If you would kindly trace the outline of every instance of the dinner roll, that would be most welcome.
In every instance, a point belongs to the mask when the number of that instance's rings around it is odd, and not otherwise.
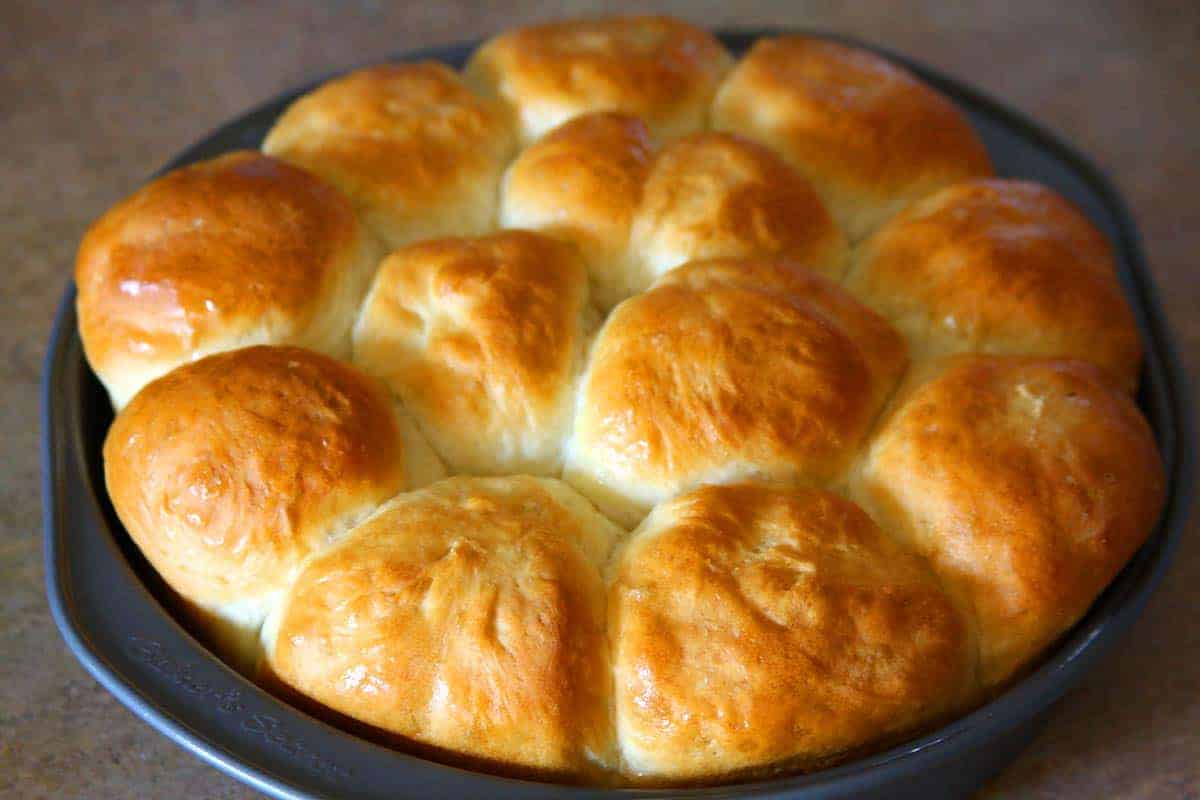
[[[511,30],[489,40],[472,55],[464,74],[479,91],[503,98],[516,109],[524,141],[532,141],[571,118],[590,111],[621,111],[640,116],[660,138],[668,139],[701,129],[718,82],[731,64],[727,51],[709,32],[673,18],[658,16],[623,16],[556,22]]]
[[[473,94],[450,67],[434,62],[382,65],[358,71],[328,82],[293,103],[278,120],[263,144],[264,151],[310,169],[345,191],[373,230],[393,249],[426,237],[484,233],[495,224],[497,182],[516,145],[513,120],[502,104]]]
[[[713,127],[753,137],[776,149],[810,180],[850,239],[856,242],[896,212],[922,196],[958,180],[992,174],[987,152],[965,117],[950,102],[902,68],[864,50],[802,35],[758,40],[722,83],[713,105]]]
[[[536,229],[574,243],[587,263],[597,306],[607,310],[630,295],[645,288],[649,281],[640,273],[640,263],[628,253],[630,223],[641,196],[644,179],[652,156],[652,142],[646,125],[634,116],[613,112],[601,112],[581,115],[557,128],[523,151],[510,167],[502,184],[500,219],[502,227]]]
[[[567,450],[564,477],[612,517],[630,527],[654,504],[701,483],[734,481],[751,475],[789,482],[829,482],[839,478],[866,430],[906,366],[906,346],[895,331],[833,283],[786,260],[699,260],[667,273],[649,291],[625,301],[612,312],[596,338],[579,394],[573,431]]]
[[[585,341],[598,322],[588,303],[587,271],[573,247],[533,232],[513,230],[473,239],[446,239],[415,244],[395,252],[382,264],[354,332],[354,360],[367,371],[383,378],[411,412],[443,458],[456,471],[492,474],[523,472],[556,475],[561,467],[563,443],[569,431],[575,382],[581,368]]]
[[[1164,472],[1149,427],[1128,396],[1106,385],[1101,371],[1082,361],[971,356],[940,362],[925,383],[918,379],[873,440],[857,483],[857,492],[882,526],[927,557],[944,580],[973,603],[979,622],[982,680],[989,687],[1005,681],[1075,623],[1150,533],[1164,501]]]
[[[605,637],[605,598],[601,567],[619,530],[560,481],[516,476],[503,478],[452,478],[395,498],[338,544],[310,560],[263,631],[268,666],[273,676],[304,695],[433,755],[512,773],[570,778],[590,773],[611,762],[612,747],[608,695],[610,678]]]
[[[927,357],[962,351],[1073,357],[1097,363],[1130,391],[1136,386],[1140,364],[1140,338],[1118,282],[1112,252],[1103,235],[1077,210],[1049,188],[1024,181],[980,180],[960,183],[937,192],[895,218],[864,244],[846,287],[906,333],[916,352]]]
[[[197,612],[228,655],[244,667],[254,656],[248,649],[268,608],[290,581],[304,558],[344,532],[396,492],[440,478],[442,467],[410,422],[404,422],[385,387],[341,362],[302,348],[259,346],[218,354],[181,367],[148,385],[115,419],[104,442],[103,457],[107,489],[122,524],[157,571]]]
[[[824,491],[740,484],[701,487],[656,508],[619,553],[609,594],[609,633],[615,677],[615,717],[622,767],[634,777],[673,781],[727,779],[741,773],[819,767],[848,751],[913,728],[960,705],[974,687],[974,649],[965,620],[924,563],[889,539],[855,504]]]
[[[182,168],[159,178],[116,205],[90,227],[76,256],[78,326],[89,363],[108,391],[114,406],[121,409],[145,384],[181,364],[212,353],[253,344],[291,342],[335,355],[349,355],[349,329],[379,256],[377,246],[357,220],[348,201],[334,189],[302,170],[254,152],[240,151]]]
[[[730,257],[783,256],[837,280],[842,274],[847,242],[811,186],[781,158],[761,145],[729,134],[703,133],[686,137],[667,147],[657,158],[648,177],[632,231],[633,250],[642,259],[650,276],[657,276],[685,262],[707,258]]]

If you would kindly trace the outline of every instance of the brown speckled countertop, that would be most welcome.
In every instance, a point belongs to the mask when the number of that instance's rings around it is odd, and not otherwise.
[[[54,306],[69,274],[74,249],[87,223],[175,153],[228,117],[290,85],[331,70],[402,50],[481,35],[533,18],[584,13],[588,3],[389,3],[218,2],[49,3],[9,0],[0,4],[0,327],[0,435],[0,796],[27,798],[251,798],[256,794],[193,758],[125,711],[74,662],[53,626],[44,597],[37,453],[37,382]],[[925,2],[903,9],[893,2],[720,2],[661,3],[660,7],[706,25],[792,24],[841,31],[887,45],[976,84],[1064,133],[1108,170],[1125,193],[1142,228],[1151,264],[1196,386],[1200,378],[1200,4],[1179,0],[1083,2]],[[1173,570],[1131,635],[1059,708],[1036,745],[984,793],[984,797],[1200,798],[1200,520],[1194,518]]]

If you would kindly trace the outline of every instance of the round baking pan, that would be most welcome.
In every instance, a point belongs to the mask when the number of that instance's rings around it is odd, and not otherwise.
[[[167,610],[169,593],[116,520],[104,490],[99,452],[112,415],[107,396],[85,362],[76,326],[73,286],[66,289],[58,311],[44,367],[42,403],[44,538],[48,598],[57,624],[71,650],[94,677],[143,720],[211,764],[274,797],[367,800],[406,797],[550,797],[837,798],[932,798],[965,796],[1011,761],[1035,734],[1051,707],[1133,623],[1166,570],[1181,535],[1194,477],[1190,408],[1184,374],[1143,259],[1137,231],[1118,193],[1092,164],[1053,134],[971,88],[898,55],[851,40],[905,66],[960,105],[982,135],[1000,175],[1041,181],[1069,197],[1109,236],[1118,254],[1122,283],[1140,326],[1147,355],[1138,400],[1155,433],[1169,476],[1169,498],[1157,529],[1086,615],[1025,678],[985,706],[933,732],[871,756],[813,774],[690,790],[644,790],[574,787],[507,779],[439,764],[379,746],[328,725],[266,693],[223,664],[192,637]],[[216,130],[175,159],[165,170],[242,147],[257,148],[276,116],[309,85],[281,95]],[[395,60],[439,59],[461,67],[475,42],[396,56]],[[738,55],[757,38],[780,30],[721,32],[720,39]]]

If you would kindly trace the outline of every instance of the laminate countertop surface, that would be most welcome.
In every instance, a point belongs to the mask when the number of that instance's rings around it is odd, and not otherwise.
[[[527,21],[599,11],[588,3],[347,3],[217,2],[41,3],[8,0],[0,5],[0,226],[4,267],[0,272],[0,436],[0,796],[27,798],[252,798],[256,793],[192,757],[125,710],[75,662],[52,623],[44,593],[38,451],[38,380],[55,304],[70,275],[75,247],[88,224],[177,152],[222,122],[279,91],[322,74],[406,50],[477,37]],[[987,91],[1060,132],[1098,162],[1124,192],[1144,235],[1150,263],[1193,380],[1200,385],[1200,6],[1187,2],[922,2],[727,2],[662,3],[659,8],[707,26],[793,25],[842,32],[903,52]],[[990,798],[1200,798],[1200,532],[1195,512],[1173,568],[1130,636],[1058,706],[1037,742],[981,795]]]

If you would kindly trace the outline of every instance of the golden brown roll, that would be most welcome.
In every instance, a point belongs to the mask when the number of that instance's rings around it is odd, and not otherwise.
[[[980,180],[961,183],[941,190],[902,213],[864,243],[846,287],[893,323],[909,338],[915,353],[928,357],[963,351],[1081,358],[1101,366],[1130,391],[1137,385],[1141,352],[1139,334],[1116,277],[1114,258],[1105,239],[1080,212],[1049,188],[1024,181]]]
[[[618,553],[609,594],[609,633],[615,677],[615,721],[623,770],[635,778],[676,781],[714,780],[774,769],[819,767],[845,752],[911,729],[959,706],[974,687],[974,652],[967,623],[924,563],[892,542],[855,504],[824,491],[739,484],[702,487],[657,507]]]
[[[604,625],[605,595],[600,569],[619,530],[560,481],[521,476],[504,478],[451,478],[419,491],[398,496],[338,544],[311,560],[263,631],[269,669],[292,688],[325,705],[441,756],[517,773],[570,777],[593,772],[611,761],[612,746],[608,704],[609,674]]]
[[[248,649],[268,608],[292,579],[303,559],[341,534],[397,492],[435,480],[443,474],[442,467],[410,421],[406,421],[382,384],[331,358],[295,347],[253,347],[207,357],[179,368],[150,384],[119,414],[108,432],[103,451],[106,485],[121,523],[165,581],[195,608],[233,659],[243,666],[253,657]]]
[[[838,280],[842,275],[847,242],[809,183],[776,154],[756,143],[730,134],[702,133],[686,137],[667,147],[656,159],[648,177],[632,230],[632,249],[644,264],[649,280],[687,261],[710,258],[782,256]]]
[[[502,104],[473,94],[451,68],[437,62],[379,65],[332,80],[294,102],[277,121],[263,144],[264,151],[305,167],[342,189],[353,201],[368,224],[392,249],[426,237],[483,234],[495,224],[497,186],[502,172],[516,145],[513,118]]]
[[[627,300],[614,310],[597,336],[581,386],[572,435],[568,443],[564,477],[612,517],[631,527],[652,505],[699,484],[757,476],[785,482],[828,482],[838,479],[907,362],[904,342],[887,324],[836,285],[809,270],[778,260],[720,260],[693,262],[666,274],[647,292]]]
[[[939,188],[959,180],[992,174],[987,152],[964,116],[947,100],[902,68],[864,50],[803,35],[759,40],[722,83],[713,106],[712,126],[754,138],[776,149],[812,183],[851,240],[857,241],[911,202]]]
[[[515,108],[525,141],[530,142],[575,116],[592,111],[620,111],[642,117],[659,138],[668,139],[701,129],[718,82],[731,64],[729,54],[709,32],[677,19],[659,16],[625,16],[556,22],[512,30],[490,39],[473,55],[464,71],[467,79],[482,92],[503,98]]]
[[[872,441],[856,489],[881,526],[927,557],[948,586],[972,601],[979,624],[982,680],[987,687],[1004,682],[1074,624],[1150,533],[1165,499],[1163,469],[1150,429],[1128,396],[1107,385],[1100,370],[1082,361],[970,356],[948,359],[929,368],[932,378],[918,376]]]
[[[649,284],[640,271],[640,262],[628,252],[630,223],[641,197],[643,182],[652,157],[653,145],[646,125],[634,116],[613,112],[583,114],[555,129],[522,152],[507,171],[502,186],[500,220],[502,227],[535,229],[573,243],[586,260],[597,306],[605,310]]]
[[[243,150],[185,167],[157,179],[111,209],[91,226],[79,249],[76,262],[77,306],[80,333],[89,362],[119,410],[143,385],[181,364],[215,352],[256,344],[298,344],[335,355],[349,355],[349,329],[379,257],[378,247],[356,218],[348,201],[313,175],[264,155]]]
[[[488,474],[520,473],[557,474],[561,466],[563,443],[569,431],[575,383],[582,365],[585,341],[597,324],[595,311],[588,304],[587,271],[572,246],[539,234],[513,230],[478,238],[436,240],[409,246],[391,254],[380,269],[354,331],[354,360],[367,371],[384,379],[412,413],[442,457],[456,470]]]

